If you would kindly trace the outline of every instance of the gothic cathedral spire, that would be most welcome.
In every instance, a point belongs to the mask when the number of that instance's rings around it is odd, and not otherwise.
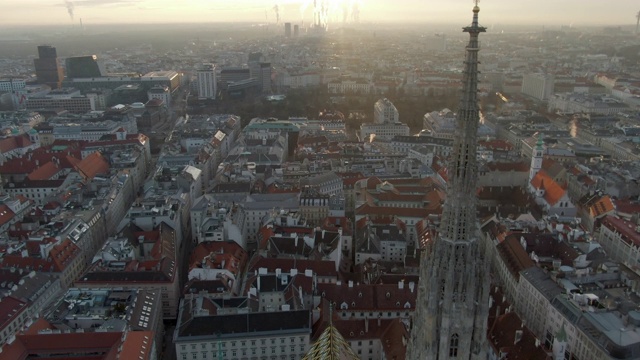
[[[459,135],[454,141],[452,158],[449,165],[447,195],[438,236],[424,251],[421,262],[418,298],[412,324],[411,338],[408,346],[406,360],[486,359],[486,331],[489,302],[488,297],[489,286],[488,267],[480,246],[476,212],[477,199],[476,194],[477,162],[476,158],[477,134],[480,112],[477,98],[479,34],[487,30],[478,24],[479,8],[477,4],[473,9],[473,23],[462,30],[471,35],[466,50],[465,68],[463,76],[463,88],[456,119],[456,125]]]

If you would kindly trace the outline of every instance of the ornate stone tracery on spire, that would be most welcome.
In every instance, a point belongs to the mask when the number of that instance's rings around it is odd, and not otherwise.
[[[477,199],[476,194],[477,163],[476,159],[477,135],[480,113],[477,97],[479,34],[487,30],[478,23],[479,8],[476,0],[473,10],[473,23],[462,30],[471,36],[466,48],[465,68],[463,78],[463,87],[456,120],[456,125],[460,134],[454,141],[452,157],[449,166],[449,180],[438,238],[427,245],[421,258],[420,281],[416,310],[414,314],[411,336],[406,358],[411,360],[438,359],[471,359],[478,360],[486,358],[486,326],[488,311],[488,268],[479,244],[476,210]]]

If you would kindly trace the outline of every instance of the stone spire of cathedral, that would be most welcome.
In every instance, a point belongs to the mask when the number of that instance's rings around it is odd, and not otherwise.
[[[330,303],[328,307],[329,313],[329,323],[316,342],[311,347],[302,359],[303,360],[358,360],[359,356],[355,354],[350,345],[333,325],[333,309],[334,303]]]
[[[476,212],[477,162],[476,157],[478,124],[480,119],[480,111],[477,98],[479,34],[487,30],[478,23],[479,6],[475,2],[472,24],[462,29],[471,36],[466,48],[465,68],[463,76],[463,87],[456,119],[456,127],[459,134],[454,140],[452,158],[449,164],[447,194],[438,235],[426,248],[421,259],[420,278],[418,296],[406,358],[412,360],[475,359],[486,359],[486,328],[489,303],[488,267],[480,245]]]

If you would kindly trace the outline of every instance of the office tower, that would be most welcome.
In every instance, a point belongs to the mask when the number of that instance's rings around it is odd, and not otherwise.
[[[258,85],[259,90],[263,93],[271,93],[271,80],[272,72],[271,63],[259,63],[259,75],[257,79]]]
[[[285,36],[289,38],[290,36],[291,38],[291,23],[285,23]]]
[[[60,61],[57,56],[56,48],[48,45],[38,46],[38,58],[34,60],[34,65],[38,82],[49,86],[53,89],[60,88],[64,75],[63,70],[60,64]]]
[[[83,78],[98,78],[108,75],[104,66],[98,59],[96,55],[87,55],[85,56],[71,57],[66,59],[65,63],[66,65],[66,75],[68,79]]]
[[[465,69],[463,76],[463,89],[456,120],[459,136],[454,138],[453,152],[448,173],[447,197],[444,205],[440,228],[436,239],[430,241],[424,251],[420,266],[420,277],[418,297],[406,359],[410,360],[439,359],[467,359],[486,360],[486,333],[488,310],[488,267],[479,243],[476,209],[477,162],[476,158],[477,132],[479,121],[479,107],[477,98],[479,34],[487,29],[478,25],[479,8],[477,4],[473,9],[473,23],[462,30],[470,34],[470,39],[466,49]]]
[[[216,68],[214,64],[203,64],[197,71],[198,91],[198,95],[199,99],[215,99],[217,91],[217,85]]]
[[[555,76],[552,74],[541,74],[524,74],[522,82],[521,93],[532,97],[540,101],[548,100],[554,93],[555,81]]]
[[[293,35],[294,37],[298,37],[299,35],[299,25],[294,25]]]

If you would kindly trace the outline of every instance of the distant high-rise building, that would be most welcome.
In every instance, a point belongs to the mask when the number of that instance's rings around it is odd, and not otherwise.
[[[65,60],[66,68],[66,75],[68,79],[83,78],[99,78],[107,75],[106,69],[105,69],[103,64],[98,59],[96,55],[85,55],[87,56],[70,57]]]
[[[524,94],[532,97],[540,101],[547,100],[553,95],[554,91],[555,82],[555,78],[553,74],[527,74],[523,76],[521,91]]]
[[[260,63],[259,66],[260,68],[258,80],[258,87],[263,93],[267,93],[271,92],[271,77],[272,73],[271,69],[271,63]]]
[[[256,62],[260,62],[262,59],[262,53],[260,52],[253,52],[248,54],[248,63]]]
[[[294,37],[298,37],[299,35],[299,25],[294,25],[293,35]]]
[[[37,79],[39,83],[48,85],[53,89],[60,88],[64,77],[64,73],[60,61],[57,56],[56,48],[48,45],[38,46],[38,58],[34,59],[34,63]]]
[[[397,109],[391,101],[386,98],[384,98],[377,101],[374,106],[374,123],[378,124],[389,123],[399,123],[399,114]]]
[[[216,68],[214,64],[205,64],[197,70],[198,91],[198,95],[200,99],[215,99],[217,91],[217,83]]]
[[[226,67],[221,69],[220,74],[220,86],[223,91],[228,89],[229,84],[251,79],[251,68],[233,67]],[[254,68],[254,72],[258,69]]]
[[[471,35],[466,49],[465,69],[463,73],[463,88],[456,119],[458,134],[454,139],[452,156],[448,168],[447,196],[443,208],[440,227],[436,238],[428,242],[420,262],[420,278],[416,308],[413,318],[411,334],[406,356],[407,360],[444,359],[486,360],[486,336],[489,305],[489,270],[480,243],[477,214],[477,177],[478,167],[476,157],[477,137],[480,115],[478,100],[478,68],[479,34],[487,30],[478,24],[479,6],[473,8],[473,23],[463,29]]]
[[[290,36],[291,38],[291,23],[285,23],[285,36],[289,38]]]

